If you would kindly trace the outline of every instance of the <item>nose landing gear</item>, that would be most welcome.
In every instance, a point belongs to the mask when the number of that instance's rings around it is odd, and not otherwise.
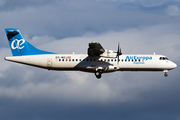
[[[164,76],[167,77],[168,76],[167,72],[168,74],[168,70],[164,70],[163,73],[164,71]]]

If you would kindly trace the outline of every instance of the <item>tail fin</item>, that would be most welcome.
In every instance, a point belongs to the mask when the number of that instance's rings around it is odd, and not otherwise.
[[[28,42],[26,41],[22,35],[19,30],[12,28],[9,28],[5,29],[6,33],[9,43],[12,53],[13,56],[18,56],[29,55],[33,55],[48,54],[57,54],[55,53],[49,52],[40,50],[36,48]]]

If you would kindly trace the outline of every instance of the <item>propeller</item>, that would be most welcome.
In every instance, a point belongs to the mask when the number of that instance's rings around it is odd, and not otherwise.
[[[118,48],[116,57],[118,58],[117,61],[119,65],[119,56],[122,55],[121,49],[119,43],[118,44]]]

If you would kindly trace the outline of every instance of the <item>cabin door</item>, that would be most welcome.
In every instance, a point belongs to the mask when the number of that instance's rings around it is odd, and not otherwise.
[[[47,67],[52,67],[52,60],[53,59],[49,58],[47,60]]]

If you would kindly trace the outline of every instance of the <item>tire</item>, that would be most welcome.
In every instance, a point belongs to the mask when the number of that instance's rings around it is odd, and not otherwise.
[[[169,75],[166,73],[163,75],[166,77]]]
[[[99,79],[101,78],[101,74],[102,74],[99,70],[95,72],[95,76]]]

